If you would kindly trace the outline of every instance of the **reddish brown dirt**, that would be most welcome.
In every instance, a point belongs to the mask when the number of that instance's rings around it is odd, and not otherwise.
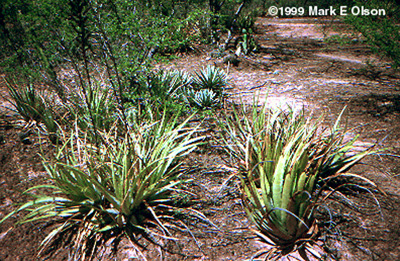
[[[345,113],[351,135],[360,134],[360,147],[378,142],[380,148],[391,148],[386,153],[399,154],[400,148],[400,101],[400,75],[389,66],[387,61],[371,53],[358,34],[351,33],[346,26],[336,21],[308,19],[274,19],[260,18],[257,23],[257,38],[261,46],[260,52],[247,58],[242,57],[239,66],[227,68],[220,60],[209,57],[208,52],[183,57],[162,67],[182,69],[190,71],[208,64],[216,64],[228,70],[231,87],[229,101],[251,103],[255,93],[260,94],[260,102],[266,101],[271,106],[283,106],[287,103],[294,107],[304,107],[317,115],[325,114],[324,124],[329,125],[336,119],[343,107],[347,106]],[[319,243],[325,243],[325,252],[332,256],[327,259],[352,260],[400,260],[400,187],[398,158],[380,155],[368,159],[351,171],[373,180],[388,196],[377,193],[372,194],[359,189],[344,190],[336,194],[318,210],[320,223],[323,228]],[[193,201],[192,208],[202,212],[219,230],[200,220],[185,220],[192,233],[182,232],[176,235],[181,239],[178,249],[184,256],[167,254],[163,260],[247,260],[263,247],[256,242],[254,234],[249,230],[252,226],[246,217],[241,204],[237,178],[228,179],[232,174],[228,157],[217,146],[205,146],[191,156],[189,163],[194,169],[187,175],[194,180],[187,187]],[[40,183],[45,173],[39,161],[40,142],[36,134],[32,135],[32,145],[22,144],[18,136],[23,130],[21,123],[15,123],[15,117],[6,116],[4,112],[1,116],[0,134],[4,135],[5,143],[0,146],[0,219],[16,207],[12,204],[24,202],[27,197],[20,193],[32,185]],[[46,230],[42,225],[30,224],[14,227],[17,217],[10,219],[0,226],[0,260],[34,260],[39,242],[44,238]],[[326,43],[323,38],[334,34],[345,35],[350,43],[343,45],[336,42]],[[130,245],[123,243],[117,260],[133,260],[135,254],[123,248]],[[216,122],[211,118],[205,121],[209,136],[215,134]],[[67,260],[67,254],[61,251],[53,260]],[[44,153],[51,153],[51,146],[44,143]],[[150,252],[151,260],[156,260],[157,253]],[[373,66],[367,65],[367,61],[373,62]]]

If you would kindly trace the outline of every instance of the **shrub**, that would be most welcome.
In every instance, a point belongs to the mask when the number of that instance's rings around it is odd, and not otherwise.
[[[369,9],[378,8],[384,8],[387,13],[387,15],[383,17],[369,16],[354,16],[350,15],[346,17],[345,21],[354,27],[355,30],[362,33],[362,35],[366,38],[366,42],[371,46],[371,48],[375,53],[382,54],[390,58],[396,68],[400,66],[400,49],[399,45],[400,41],[400,35],[398,23],[399,19],[398,15],[399,11],[399,5],[390,1],[383,4],[382,1],[373,1],[367,1],[367,3],[357,1],[358,5]]]

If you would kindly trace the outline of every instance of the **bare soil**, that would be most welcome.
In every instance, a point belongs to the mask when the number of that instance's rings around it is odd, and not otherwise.
[[[231,89],[228,102],[251,103],[255,94],[261,95],[260,103],[265,101],[271,106],[291,106],[295,108],[304,108],[315,115],[326,115],[320,126],[328,126],[335,120],[346,105],[345,116],[351,136],[360,135],[360,150],[377,143],[380,148],[390,148],[387,154],[399,155],[400,147],[400,74],[390,67],[389,61],[373,54],[360,36],[349,31],[347,26],[336,20],[324,19],[278,19],[260,18],[257,22],[256,37],[261,46],[260,52],[248,57],[241,57],[238,67],[228,66],[208,55],[211,50],[201,49],[200,53],[185,56],[168,64],[159,66],[190,71],[208,64],[214,64],[228,70]],[[322,230],[318,245],[325,245],[318,250],[327,255],[329,260],[400,260],[400,170],[397,157],[381,155],[369,158],[351,171],[373,180],[385,194],[354,188],[335,193],[318,211],[318,217]],[[237,179],[232,176],[233,162],[216,144],[212,143],[192,154],[188,162],[192,169],[188,176],[194,180],[185,188],[191,192],[192,208],[202,212],[218,229],[203,220],[186,220],[191,232],[176,232],[180,240],[177,248],[182,255],[165,253],[164,260],[246,260],[265,247],[257,242],[255,234],[250,230],[253,226],[246,217],[241,202]],[[30,135],[31,144],[23,144],[19,136],[28,129],[11,111],[2,109],[0,117],[0,134],[5,138],[0,147],[0,219],[15,208],[15,204],[24,202],[28,197],[21,193],[34,184],[40,184],[46,174],[41,164],[40,154],[51,155],[53,148],[36,134]],[[0,226],[0,261],[11,260],[35,260],[38,246],[48,230],[44,224],[29,224],[14,226],[18,214]],[[135,251],[129,251],[129,243],[122,243],[117,260],[135,260]],[[206,133],[211,139],[217,131],[217,122],[211,117],[205,120]],[[343,44],[323,40],[333,35],[339,35],[350,41]],[[68,260],[67,250],[52,255],[46,260]],[[157,260],[159,255],[157,251],[149,250],[149,260]],[[286,257],[281,260],[295,260],[294,257]]]

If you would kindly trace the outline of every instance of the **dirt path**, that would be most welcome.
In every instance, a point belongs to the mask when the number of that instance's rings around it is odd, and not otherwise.
[[[318,115],[325,114],[325,124],[330,124],[339,114],[343,107],[348,106],[345,115],[352,135],[361,134],[361,146],[367,146],[378,141],[380,147],[394,147],[389,152],[400,154],[400,75],[392,70],[386,61],[372,54],[359,36],[347,31],[347,26],[337,21],[317,19],[275,19],[259,18],[257,26],[257,38],[261,46],[261,52],[249,58],[242,58],[238,67],[227,68],[220,60],[210,58],[207,52],[201,55],[191,55],[172,62],[165,67],[190,71],[208,64],[216,64],[229,71],[231,101],[251,103],[255,94],[259,94],[262,102],[268,96],[269,106],[291,106],[297,108],[304,108]],[[400,170],[395,157],[375,156],[353,171],[372,179],[389,196],[373,195],[364,191],[344,191],[325,203],[325,208],[320,210],[321,220],[326,229],[321,238],[333,256],[342,260],[400,260]],[[188,175],[194,180],[187,189],[195,195],[193,208],[203,212],[220,230],[215,229],[200,222],[192,221],[190,226],[192,233],[181,237],[182,253],[193,257],[184,260],[246,260],[261,248],[254,239],[254,235],[246,229],[252,226],[246,217],[240,202],[240,194],[237,187],[238,181],[234,179],[227,181],[232,173],[226,162],[230,162],[224,153],[212,146],[204,148],[198,153],[192,155],[190,165],[198,167]],[[32,173],[44,174],[36,156],[39,151],[39,146],[27,146],[19,143],[17,133],[22,130],[1,130],[6,139],[6,144],[0,146],[0,219],[10,208],[11,204],[23,201],[19,193],[28,187],[32,179],[41,179]],[[45,236],[42,228],[29,224],[22,227],[12,228],[13,219],[0,227],[0,260],[33,260],[38,242]],[[349,44],[343,45],[334,42],[327,44],[322,38],[336,34],[348,36]],[[181,256],[167,255],[166,260],[183,260]],[[118,260],[128,260],[129,254],[121,254]],[[211,118],[207,122],[211,128],[217,124]],[[368,60],[377,66],[367,66]],[[192,240],[192,236],[196,236],[197,244]],[[66,256],[60,253],[58,260]],[[376,198],[380,205],[376,207]]]

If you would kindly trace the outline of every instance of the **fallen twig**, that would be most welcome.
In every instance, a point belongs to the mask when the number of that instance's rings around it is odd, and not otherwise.
[[[267,83],[267,81],[265,82],[261,85],[260,85],[253,87],[252,87],[247,90],[252,90],[260,88],[266,85]]]

